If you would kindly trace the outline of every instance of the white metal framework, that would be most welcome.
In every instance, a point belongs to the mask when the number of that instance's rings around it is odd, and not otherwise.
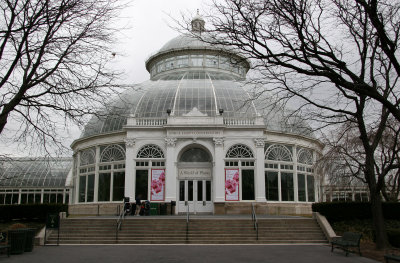
[[[106,162],[121,161],[125,160],[125,152],[123,148],[119,145],[109,145],[102,151],[100,159],[100,162]]]
[[[254,158],[254,156],[250,148],[245,145],[241,144],[237,144],[231,147],[230,147],[226,154],[226,158]]]
[[[276,144],[268,147],[265,153],[265,159],[268,160],[279,161],[283,161],[292,162],[292,160],[293,160],[291,151],[285,146],[283,145],[276,145]]]
[[[163,152],[157,145],[149,144],[150,145],[146,145],[139,150],[137,154],[137,158],[164,158],[164,154]]]

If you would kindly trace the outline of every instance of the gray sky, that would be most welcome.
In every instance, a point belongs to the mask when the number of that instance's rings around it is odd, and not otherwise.
[[[133,0],[130,4],[121,14],[121,23],[127,27],[119,36],[118,43],[115,48],[116,55],[112,62],[114,67],[125,72],[123,82],[129,84],[140,83],[149,79],[149,74],[145,68],[145,61],[149,56],[157,51],[167,42],[179,34],[170,27],[174,23],[171,17],[180,19],[182,13],[195,15],[198,8],[200,11],[205,8],[206,0]],[[10,154],[14,156],[26,156],[39,155],[40,153],[36,152],[28,147],[13,142],[12,132],[8,132],[7,135],[2,134],[0,138],[0,154]],[[77,127],[73,126],[67,130],[59,132],[61,136],[70,138],[63,142],[67,147],[71,144],[73,140],[79,138],[80,131]],[[14,127],[18,127],[18,123],[12,123],[11,119],[8,124],[8,128],[12,130]]]
[[[145,67],[145,62],[148,57],[160,49],[167,41],[180,34],[171,28],[174,24],[171,18],[180,19],[182,12],[186,15],[191,14],[195,15],[198,9],[201,11],[205,6],[205,0],[134,0],[129,8],[124,11],[122,15],[122,21],[128,25],[129,29],[125,31],[121,38],[121,44],[115,48],[116,56],[115,60],[119,67],[121,65],[126,73],[126,82],[131,83],[139,83],[149,79],[149,75]]]

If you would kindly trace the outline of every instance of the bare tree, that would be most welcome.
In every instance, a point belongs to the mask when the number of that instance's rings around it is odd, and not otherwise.
[[[327,179],[330,185],[342,187],[357,186],[367,186],[364,172],[365,170],[365,153],[364,148],[359,136],[358,128],[356,123],[346,123],[342,128],[337,130],[334,134],[330,134],[330,139],[325,139],[327,151],[325,155],[319,160],[318,165],[322,168]],[[388,126],[383,134],[375,152],[375,172],[378,184],[382,184],[381,192],[386,201],[398,201],[400,184],[399,176],[400,170],[400,143],[399,136],[400,128],[389,126],[396,122],[388,122]],[[374,131],[369,130],[369,137],[375,137]]]
[[[355,125],[363,151],[362,159],[363,175],[370,192],[372,212],[377,241],[377,248],[383,248],[388,245],[381,205],[381,192],[385,181],[376,177],[376,153],[383,136],[387,130],[388,119],[400,123],[400,89],[398,83],[399,73],[398,69],[400,26],[399,1],[359,0],[354,1],[348,0],[225,0],[214,1],[210,13],[205,16],[208,20],[207,34],[194,35],[204,41],[226,48],[233,49],[251,59],[257,82],[265,83],[268,91],[286,99],[298,107],[309,120],[316,120],[321,126],[343,124],[349,122]],[[189,23],[182,23],[185,28]]]
[[[80,123],[84,117],[93,112],[94,108],[103,102],[107,97],[114,82],[119,74],[108,67],[108,63],[112,57],[112,44],[115,40],[115,35],[117,28],[114,21],[122,5],[116,0],[5,0],[0,2],[0,134],[4,134],[11,121],[16,126],[17,132],[11,136],[16,140],[32,140],[32,136],[45,145],[49,142],[61,143],[57,134],[58,128],[70,120]]]

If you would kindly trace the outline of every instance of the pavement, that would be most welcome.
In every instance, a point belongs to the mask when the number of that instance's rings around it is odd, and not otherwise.
[[[344,263],[376,263],[377,261],[354,254],[350,254],[347,258],[342,250],[335,250],[331,253],[329,245],[61,245],[59,246],[47,246],[35,247],[32,252],[28,252],[18,255],[11,255],[8,259],[6,254],[0,254],[0,263],[92,263],[127,263],[138,262],[142,263],[171,262],[210,263],[214,262],[223,263],[249,262],[278,263],[308,263],[312,262],[331,263],[337,262]]]

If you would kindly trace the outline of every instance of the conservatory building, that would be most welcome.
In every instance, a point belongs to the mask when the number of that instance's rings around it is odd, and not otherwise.
[[[266,96],[253,97],[253,85],[246,83],[246,75],[250,67],[249,61],[236,52],[208,44],[190,35],[180,35],[166,43],[160,50],[146,60],[146,68],[150,74],[150,80],[132,87],[106,105],[103,110],[89,121],[80,138],[73,142],[74,159],[72,172],[73,190],[71,197],[70,213],[83,214],[101,214],[112,213],[126,196],[133,202],[138,195],[143,200],[170,205],[175,202],[174,213],[198,213],[221,214],[247,213],[255,203],[258,213],[278,213],[303,214],[311,212],[311,203],[318,200],[320,193],[320,176],[314,168],[314,164],[323,146],[313,135],[309,126],[294,115],[290,109],[285,109]],[[194,33],[201,34],[205,24],[201,17],[195,17],[192,22]]]

